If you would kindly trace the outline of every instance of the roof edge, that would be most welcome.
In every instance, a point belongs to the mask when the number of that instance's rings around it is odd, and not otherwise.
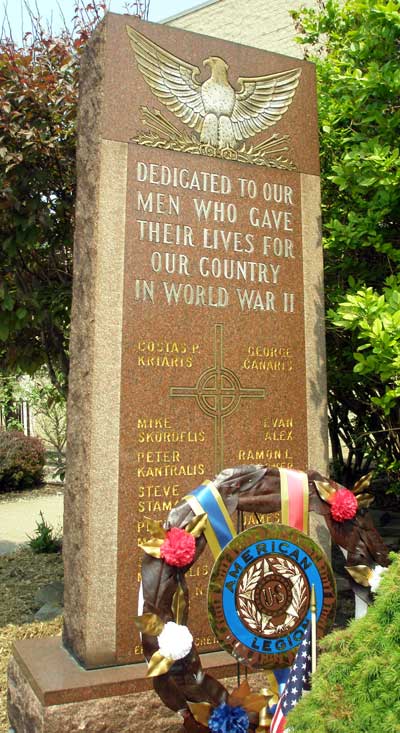
[[[180,18],[193,13],[201,9],[221,1],[219,0],[205,0],[205,1],[189,9],[180,12],[174,15],[158,21],[162,24],[166,24]]]

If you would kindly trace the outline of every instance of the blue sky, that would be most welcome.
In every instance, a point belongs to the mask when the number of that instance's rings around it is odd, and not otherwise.
[[[76,0],[0,0],[0,10],[6,6],[14,40],[19,41],[21,37],[21,26],[25,31],[30,29],[29,18],[25,7],[26,2],[34,9],[36,5],[43,19],[51,21],[53,30],[57,32],[62,26],[62,17],[59,8],[61,8],[67,22],[73,17]],[[203,0],[150,0],[149,20],[156,22],[201,4]],[[126,8],[127,0],[107,0],[111,11],[119,13],[127,12]],[[85,4],[89,4],[91,0],[84,0]],[[0,19],[4,13],[0,11]]]

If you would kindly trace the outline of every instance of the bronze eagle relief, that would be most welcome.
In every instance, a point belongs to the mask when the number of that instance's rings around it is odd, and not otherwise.
[[[134,140],[140,144],[256,164],[292,170],[297,167],[284,156],[288,149],[289,136],[280,136],[276,133],[256,145],[246,146],[246,140],[277,124],[289,108],[299,84],[301,69],[295,68],[272,74],[255,77],[239,77],[233,87],[228,76],[229,66],[225,60],[217,55],[203,59],[203,66],[209,68],[209,77],[201,81],[201,68],[178,57],[147,38],[134,28],[127,26],[127,31],[139,70],[152,92],[163,105],[189,129],[183,132],[173,124],[171,115],[167,116],[157,109],[142,108],[143,121],[149,129],[149,133],[140,133]]]

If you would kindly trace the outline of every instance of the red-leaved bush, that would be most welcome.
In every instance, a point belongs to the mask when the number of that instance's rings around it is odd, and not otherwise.
[[[0,492],[30,488],[39,485],[43,480],[43,472],[45,460],[45,450],[42,442],[39,438],[29,437],[18,431],[0,431]]]

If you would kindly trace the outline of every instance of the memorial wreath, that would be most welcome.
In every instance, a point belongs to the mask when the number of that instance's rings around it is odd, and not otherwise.
[[[279,687],[273,674],[269,672],[269,683],[261,694],[251,693],[247,680],[229,695],[225,687],[202,669],[200,657],[188,626],[189,596],[185,574],[199,558],[208,542],[216,560],[210,579],[209,596],[210,623],[221,645],[240,662],[255,668],[287,668],[292,663],[302,635],[309,606],[309,588],[316,583],[319,607],[318,636],[322,636],[332,625],[336,600],[332,574],[323,552],[313,540],[292,527],[300,526],[307,534],[309,514],[313,512],[322,516],[331,539],[344,553],[352,587],[356,595],[369,605],[372,599],[371,592],[388,560],[387,548],[374,527],[368,508],[374,497],[368,494],[369,476],[361,478],[351,491],[313,471],[305,473],[260,466],[242,466],[222,471],[213,482],[206,482],[185,497],[169,514],[164,524],[149,520],[150,539],[143,544],[142,585],[136,624],[141,632],[143,649],[155,690],[166,706],[182,715],[184,728],[192,732],[208,730],[218,733],[245,733],[258,725],[267,708],[278,701]],[[253,527],[236,536],[230,517],[235,511],[260,515],[280,512],[283,525],[268,524]],[[272,646],[267,636],[271,629],[279,639]],[[229,571],[235,580],[222,586]],[[294,519],[294,506],[304,518]],[[291,501],[291,481],[296,497]],[[240,567],[239,556],[245,567]]]

